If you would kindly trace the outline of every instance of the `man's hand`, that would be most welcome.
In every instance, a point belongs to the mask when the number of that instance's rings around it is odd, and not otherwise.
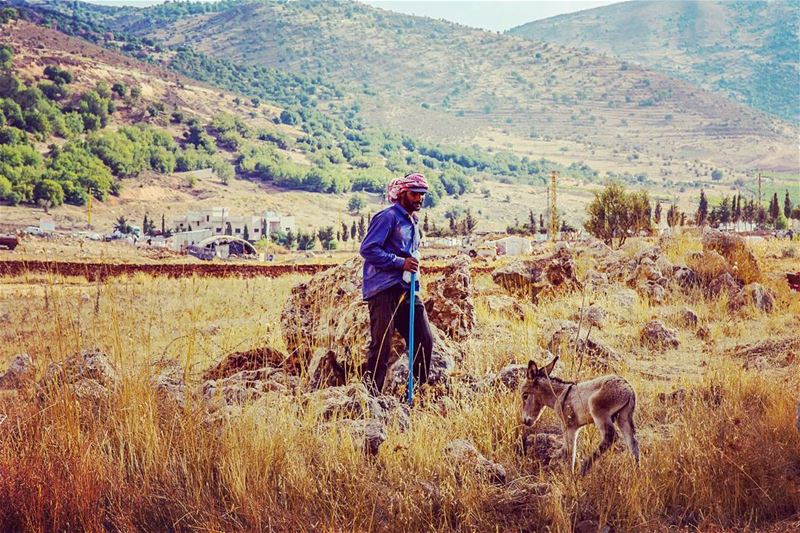
[[[419,263],[418,260],[412,257],[404,258],[404,262],[403,269],[405,271],[414,272],[414,273],[418,272]]]

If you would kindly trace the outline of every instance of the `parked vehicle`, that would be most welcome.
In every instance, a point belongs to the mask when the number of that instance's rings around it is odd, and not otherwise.
[[[13,251],[17,246],[19,244],[19,240],[17,236],[13,235],[0,234],[0,248],[6,248]]]

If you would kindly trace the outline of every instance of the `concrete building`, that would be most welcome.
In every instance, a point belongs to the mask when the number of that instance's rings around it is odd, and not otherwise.
[[[173,234],[171,238],[172,249],[179,250],[191,245],[196,245],[205,239],[212,236],[210,229],[193,229],[190,231],[179,231]]]
[[[294,216],[285,216],[269,211],[264,212],[263,215],[232,215],[226,207],[214,207],[203,211],[191,211],[182,216],[174,218],[172,222],[173,227],[177,233],[193,231],[201,229],[210,231],[212,235],[232,235],[252,241],[256,241],[277,231],[294,231]]]

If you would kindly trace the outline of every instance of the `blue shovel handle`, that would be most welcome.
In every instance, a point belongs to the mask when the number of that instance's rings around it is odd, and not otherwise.
[[[414,335],[415,313],[415,296],[416,274],[412,272],[410,282],[409,309],[408,355],[408,362],[409,366],[407,400],[409,405],[413,405],[413,395],[414,379],[413,374],[414,352]]]

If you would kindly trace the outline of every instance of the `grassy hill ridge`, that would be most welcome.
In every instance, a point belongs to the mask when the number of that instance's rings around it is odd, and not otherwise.
[[[793,0],[771,2],[749,1],[732,2],[690,0],[678,2],[669,2],[645,0],[615,4],[527,23],[509,30],[509,34],[532,39],[588,48],[613,54],[623,60],[632,61],[691,82],[706,89],[731,98],[795,123],[800,121],[800,38],[800,2]]]

